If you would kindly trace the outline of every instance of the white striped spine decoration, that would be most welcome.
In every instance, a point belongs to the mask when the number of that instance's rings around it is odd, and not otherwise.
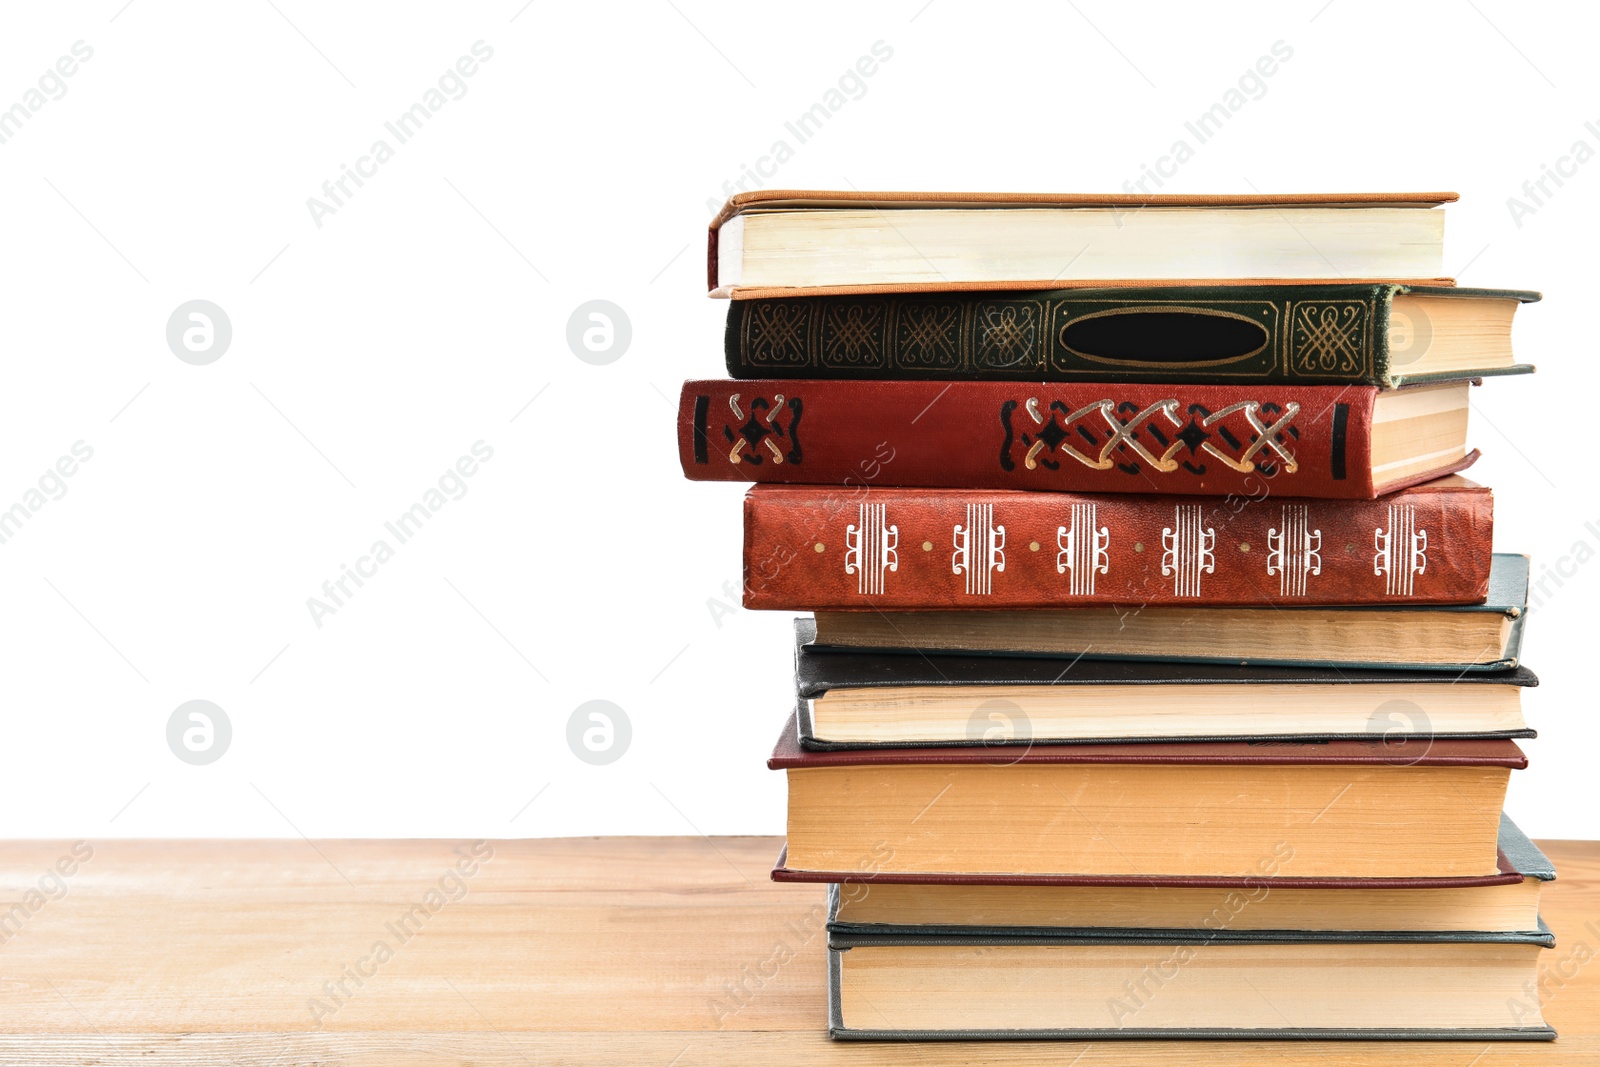
[[[847,574],[856,574],[858,581],[858,593],[865,595],[883,594],[885,586],[885,571],[898,571],[897,545],[898,539],[898,526],[886,524],[886,504],[858,504],[858,523],[847,525],[846,538],[845,570]]]
[[[1376,552],[1374,558],[1374,573],[1386,576],[1386,594],[1393,596],[1413,596],[1415,575],[1426,573],[1427,531],[1416,527],[1416,510],[1414,505],[1388,505],[1388,529],[1375,529],[1374,542]]]
[[[1070,526],[1058,526],[1056,570],[1058,574],[1070,571],[1069,592],[1075,596],[1094,595],[1096,574],[1108,573],[1109,532],[1106,527],[1097,527],[1097,504],[1071,504],[1070,513]]]
[[[1302,505],[1286,505],[1281,510],[1280,527],[1268,531],[1268,547],[1267,572],[1269,576],[1275,574],[1280,578],[1280,597],[1303,597],[1307,595],[1309,576],[1320,575],[1321,530],[1309,530],[1309,507]]]
[[[1162,575],[1174,578],[1174,597],[1200,597],[1202,575],[1214,573],[1215,565],[1214,555],[1215,533],[1213,528],[1202,526],[1202,507],[1198,505],[1176,505],[1173,527],[1164,527],[1162,533],[1164,552],[1162,563]]]
[[[993,524],[993,504],[967,504],[966,509],[966,525],[954,527],[953,536],[952,573],[965,575],[965,590],[968,595],[989,595],[992,591],[992,571],[1005,571],[1005,526]]]

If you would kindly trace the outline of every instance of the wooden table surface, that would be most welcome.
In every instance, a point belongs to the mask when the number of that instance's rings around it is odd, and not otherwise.
[[[37,1065],[86,1063],[302,1065],[553,1065],[844,1064],[1191,1064],[1221,1058],[1233,1063],[1437,1065],[1600,1064],[1600,959],[1600,846],[1594,842],[1543,842],[1562,877],[1546,893],[1545,915],[1560,942],[1543,963],[1546,1016],[1563,1035],[1557,1043],[1233,1043],[1201,1049],[1186,1043],[837,1044],[825,1037],[823,895],[822,887],[774,885],[766,876],[781,843],[776,838],[592,838],[512,841],[182,841],[93,843],[23,842],[0,845],[0,1063]]]

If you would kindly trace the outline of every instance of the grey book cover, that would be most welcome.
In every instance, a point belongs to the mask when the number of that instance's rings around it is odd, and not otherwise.
[[[813,701],[831,690],[968,686],[1037,686],[1041,687],[1187,685],[1370,685],[1425,684],[1443,687],[1474,683],[1531,687],[1539,684],[1536,675],[1526,667],[1493,673],[1444,674],[1438,671],[1348,667],[1241,665],[1234,663],[1192,663],[1152,660],[1096,660],[1085,657],[1066,662],[1038,656],[950,653],[935,658],[858,649],[822,651],[815,648],[815,622],[801,617],[794,622],[798,739],[803,749],[818,751],[862,749],[1091,743],[1104,744],[1175,740],[1169,736],[1141,735],[1102,737],[1027,735],[994,739],[987,736],[909,741],[832,741],[815,736]],[[1293,733],[1288,731],[1217,735],[1182,735],[1185,742],[1382,740],[1386,744],[1469,738],[1507,739],[1536,737],[1533,729],[1475,732],[1446,732],[1392,720],[1387,716],[1374,719],[1364,731],[1345,733]]]
[[[1264,1028],[1194,1027],[1142,1027],[971,1029],[903,1029],[848,1027],[844,1022],[842,1000],[842,966],[844,954],[853,948],[876,945],[959,944],[973,945],[1108,944],[1106,940],[1062,937],[1043,942],[1027,938],[863,938],[840,944],[831,937],[828,951],[829,1037],[845,1041],[1108,1040],[1319,1040],[1496,1041],[1554,1041],[1558,1035],[1553,1027],[1462,1027],[1440,1028],[1389,1027],[1360,1028],[1278,1027]],[[1548,947],[1554,940],[1541,919],[1539,932],[1495,935],[1428,934],[1416,939],[1406,938],[1403,942],[1426,941],[1524,943]],[[1121,944],[1209,944],[1217,939],[1207,936],[1201,938],[1125,939]],[[1328,937],[1301,937],[1297,943],[1328,943]],[[1252,943],[1280,943],[1259,936]]]
[[[828,949],[842,952],[856,947],[938,945],[1078,945],[1111,944],[1191,945],[1227,944],[1432,943],[1482,943],[1535,944],[1547,949],[1555,946],[1555,936],[1541,917],[1534,931],[1434,931],[1314,929],[1240,930],[1190,928],[921,926],[846,923],[838,921],[839,885],[829,886]],[[1361,891],[1352,885],[1348,891]]]
[[[1528,599],[1530,564],[1526,555],[1494,553],[1485,603],[1464,605],[1323,606],[1316,611],[1436,613],[1494,613],[1510,619],[1510,627],[1503,648],[1484,650],[1494,658],[1475,662],[1440,664],[1373,661],[1285,659],[1195,656],[1178,654],[1146,655],[1103,655],[1092,648],[1071,652],[1003,652],[952,650],[929,647],[907,648],[826,645],[815,640],[814,628],[808,643],[815,650],[833,652],[875,652],[885,655],[936,657],[942,661],[946,656],[1101,660],[1149,662],[1228,663],[1256,666],[1309,666],[1348,669],[1415,670],[1442,674],[1448,677],[1467,674],[1506,672],[1519,667]],[[1292,614],[1296,608],[1271,609],[1276,616]]]
[[[848,924],[837,921],[840,886],[831,884],[828,930],[830,1036],[838,1040],[1098,1040],[1125,1039],[1208,1040],[1286,1040],[1551,1041],[1558,1035],[1552,1027],[1398,1028],[1130,1028],[982,1030],[897,1030],[846,1027],[842,1018],[842,955],[853,948],[880,945],[1043,945],[1128,944],[1151,945],[1368,943],[1497,943],[1554,946],[1554,936],[1541,917],[1536,930],[1512,932],[1439,931],[1236,931],[1073,928],[900,927],[877,924]],[[1498,843],[1503,867],[1542,882],[1556,878],[1553,865],[1509,817],[1502,814]],[[1346,887],[1359,891],[1358,882]]]

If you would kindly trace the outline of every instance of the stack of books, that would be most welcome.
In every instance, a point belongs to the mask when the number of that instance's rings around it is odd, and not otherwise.
[[[808,615],[795,622],[795,708],[769,763],[788,777],[788,843],[773,878],[827,885],[831,1035],[841,1039],[1249,1037],[1552,1039],[1538,1004],[1537,959],[1554,942],[1538,911],[1550,863],[1501,812],[1510,774],[1526,766],[1521,693],[1537,679],[1518,661],[1529,574],[1526,557],[1492,553],[1493,495],[1467,478],[1469,391],[1486,377],[1532,371],[1511,355],[1512,314],[1538,293],[1459,288],[1441,272],[1445,194],[1160,197],[764,192],[735,196],[712,223],[709,287],[731,301],[725,343],[729,379],[685,382],[678,421],[682,468],[690,479],[756,482],[744,501],[744,604]]]

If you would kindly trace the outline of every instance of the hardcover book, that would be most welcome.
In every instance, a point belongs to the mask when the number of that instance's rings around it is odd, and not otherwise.
[[[1505,814],[1501,814],[1497,874],[1476,879],[1298,879],[1281,875],[1293,866],[1293,855],[1275,855],[1247,876],[1231,879],[1143,879],[974,881],[972,877],[923,882],[878,879],[871,870],[839,875],[846,880],[830,882],[830,932],[873,935],[939,932],[986,936],[1061,935],[1133,939],[1161,930],[1248,931],[1267,937],[1279,931],[1368,932],[1532,932],[1538,930],[1542,886],[1556,877],[1551,863]],[[787,882],[814,881],[827,873],[789,871],[780,865],[772,878]]]
[[[1483,874],[1417,877],[1378,874],[1356,877],[1329,875],[1308,876],[1292,872],[1293,848],[1285,844],[1230,873],[1220,875],[1114,874],[1025,874],[998,872],[910,872],[885,869],[886,845],[850,866],[831,869],[809,869],[790,866],[787,843],[781,850],[770,878],[779,882],[870,886],[872,893],[887,887],[949,887],[962,893],[988,886],[1005,891],[1001,901],[1034,899],[1012,896],[1016,889],[1080,888],[1114,893],[1113,900],[1139,886],[1164,892],[1183,889],[1243,891],[1261,885],[1272,892],[1370,889],[1376,892],[1474,890],[1523,886],[1531,879],[1540,882],[1555,880],[1554,868],[1540,850],[1503,813],[1499,816],[1495,870]],[[1498,914],[1505,929],[1528,930],[1538,911],[1508,900]],[[907,888],[905,896],[881,895],[875,899],[885,902],[921,899],[928,907],[938,906]],[[1485,929],[1491,926],[1459,924],[1462,929]]]
[[[1438,280],[1442,270],[1443,204],[1457,199],[1454,193],[1399,193],[1205,195],[953,193],[762,190],[735,195],[711,222],[708,247],[708,283],[713,295],[768,295],[804,289],[820,292],[856,292],[876,287],[905,290],[973,288],[1056,289],[1079,283],[1283,279],[1331,281]]]
[[[1229,876],[1253,869],[1262,858],[1293,851],[1292,873],[1308,877],[1450,877],[1495,874],[1499,817],[1511,771],[1526,766],[1526,757],[1510,740],[1435,740],[1422,751],[1372,742],[1031,745],[1016,751],[963,746],[811,752],[801,749],[792,717],[767,765],[788,775],[788,864],[798,869],[840,871],[873,864],[878,871],[921,874],[1148,875]]]
[[[1497,553],[1492,557],[1486,602],[1475,605],[1420,606],[1394,603],[1355,607],[1315,607],[1292,603],[1261,607],[1123,605],[1007,611],[818,611],[815,642],[819,648],[869,650],[931,656],[952,653],[1006,654],[1093,659],[1137,659],[1302,666],[1401,668],[1459,673],[1508,671],[1518,666],[1528,593],[1528,558]],[[770,572],[754,571],[759,581]]]
[[[1420,381],[1531,372],[1511,355],[1511,322],[1518,304],[1540,299],[1535,292],[1403,285],[1283,285],[1168,286],[735,300],[730,304],[725,335],[725,359],[731,378],[972,379],[1044,381],[1122,381],[1362,384],[1391,388]]]
[[[1454,475],[1368,502],[1264,497],[1259,500],[1005,491],[867,488],[846,499],[827,486],[756,485],[744,502],[744,607],[755,609],[833,611],[1061,608],[1097,604],[1329,605],[1481,603],[1487,595],[1492,552],[1493,499],[1489,489]]]
[[[1450,674],[1422,671],[1188,664],[1158,661],[1057,660],[989,655],[928,656],[818,651],[809,647],[815,625],[796,619],[797,735],[802,748],[814,751],[956,745],[989,747],[1001,760],[1033,744],[1126,743],[1175,741],[1380,741],[1393,753],[1424,754],[1435,741],[1448,738],[1524,738],[1534,736],[1521,714],[1521,689],[1538,681],[1526,667],[1504,672]]]
[[[1382,392],[1374,387],[1276,384],[1028,383],[971,381],[687,381],[681,393],[678,430],[681,466],[690,480],[781,482],[859,488],[867,485],[1223,496],[1248,501],[1265,495],[1364,500],[1467,467],[1477,456],[1466,449],[1469,384],[1457,381]]]
[[[893,935],[829,934],[829,1035],[847,1040],[1146,1039],[1282,1039],[1548,1041],[1557,1037],[1528,992],[1539,980],[1539,954],[1555,942],[1542,921],[1536,931],[1487,933],[1255,932],[1168,930],[1128,939],[1076,935],[966,936],[933,931]]]

